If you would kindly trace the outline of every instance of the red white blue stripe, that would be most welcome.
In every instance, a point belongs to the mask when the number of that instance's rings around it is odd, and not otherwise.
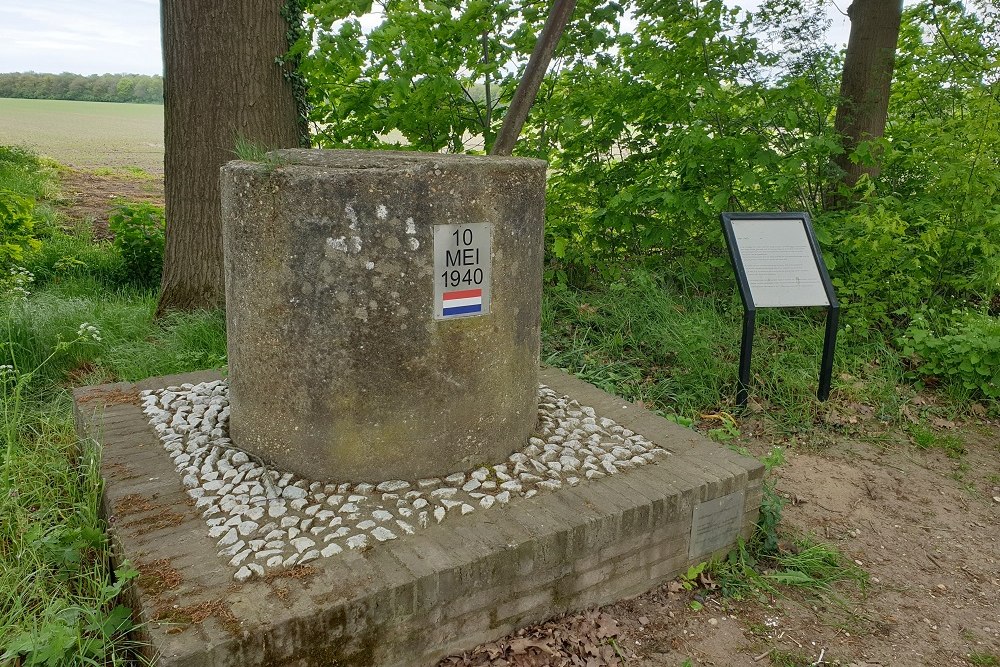
[[[459,290],[443,293],[443,317],[483,312],[482,311],[482,288]]]

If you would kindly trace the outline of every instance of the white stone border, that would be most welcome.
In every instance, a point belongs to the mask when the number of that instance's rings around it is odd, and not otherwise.
[[[313,482],[281,471],[236,448],[228,437],[228,384],[223,380],[194,385],[189,383],[141,394],[146,415],[178,470],[182,482],[206,520],[209,536],[218,540],[219,554],[237,569],[234,577],[239,583],[274,570],[308,562],[407,535],[452,516],[490,508],[651,463],[670,455],[667,451],[567,396],[560,396],[544,385],[539,386],[539,427],[526,446],[503,463],[433,479],[335,483]]]

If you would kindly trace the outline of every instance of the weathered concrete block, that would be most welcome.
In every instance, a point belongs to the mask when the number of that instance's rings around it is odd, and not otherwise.
[[[317,479],[357,480],[431,477],[504,458],[525,442],[536,420],[545,176],[545,163],[537,160],[400,152],[282,150],[272,154],[273,163],[233,162],[223,168],[221,179],[225,255],[232,439],[238,446],[288,470]]]

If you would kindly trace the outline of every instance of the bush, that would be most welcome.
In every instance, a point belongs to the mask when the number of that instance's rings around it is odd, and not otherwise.
[[[22,261],[27,251],[37,249],[41,246],[34,233],[34,201],[30,198],[7,191],[0,191],[0,268],[7,268],[14,263]]]
[[[109,226],[114,235],[114,245],[119,250],[123,260],[126,279],[141,286],[150,287],[159,283],[163,263],[165,224],[163,208],[148,203],[118,202],[109,218]]]
[[[927,319],[921,315],[913,319],[901,342],[904,354],[916,357],[918,365],[913,373],[921,377],[937,379],[972,396],[984,396],[991,399],[1000,399],[1000,319],[977,313],[957,312],[948,320],[953,333],[936,334]]]

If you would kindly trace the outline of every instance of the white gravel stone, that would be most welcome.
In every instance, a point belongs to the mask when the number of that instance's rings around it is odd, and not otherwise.
[[[248,557],[254,552],[250,549],[244,549],[236,555],[230,560],[230,565],[234,567],[238,566]]]
[[[379,509],[372,512],[372,517],[376,520],[380,522],[385,522],[393,519],[394,517],[391,513],[385,510]]]
[[[242,583],[250,579],[252,575],[251,570],[247,566],[243,566],[238,570],[234,576],[234,579],[238,582]]]
[[[361,549],[367,547],[369,543],[367,535],[363,534],[350,536],[347,540],[347,546],[352,549]]]
[[[380,483],[375,488],[380,492],[392,492],[399,491],[410,488],[410,483],[400,480],[393,480]]]
[[[342,553],[343,550],[342,547],[335,543],[330,543],[324,548],[320,552],[321,556],[326,557],[330,557]]]
[[[259,524],[253,521],[244,521],[239,524],[238,530],[240,535],[245,537],[251,535],[259,528]]]
[[[226,534],[216,544],[221,547],[226,547],[236,543],[238,540],[238,534],[236,529],[228,526],[222,526],[220,527],[227,530]]]
[[[295,486],[285,486],[282,491],[281,496],[289,500],[302,499],[307,496],[307,491]]]
[[[390,530],[382,526],[377,526],[371,533],[375,539],[381,542],[396,539],[397,536]]]

